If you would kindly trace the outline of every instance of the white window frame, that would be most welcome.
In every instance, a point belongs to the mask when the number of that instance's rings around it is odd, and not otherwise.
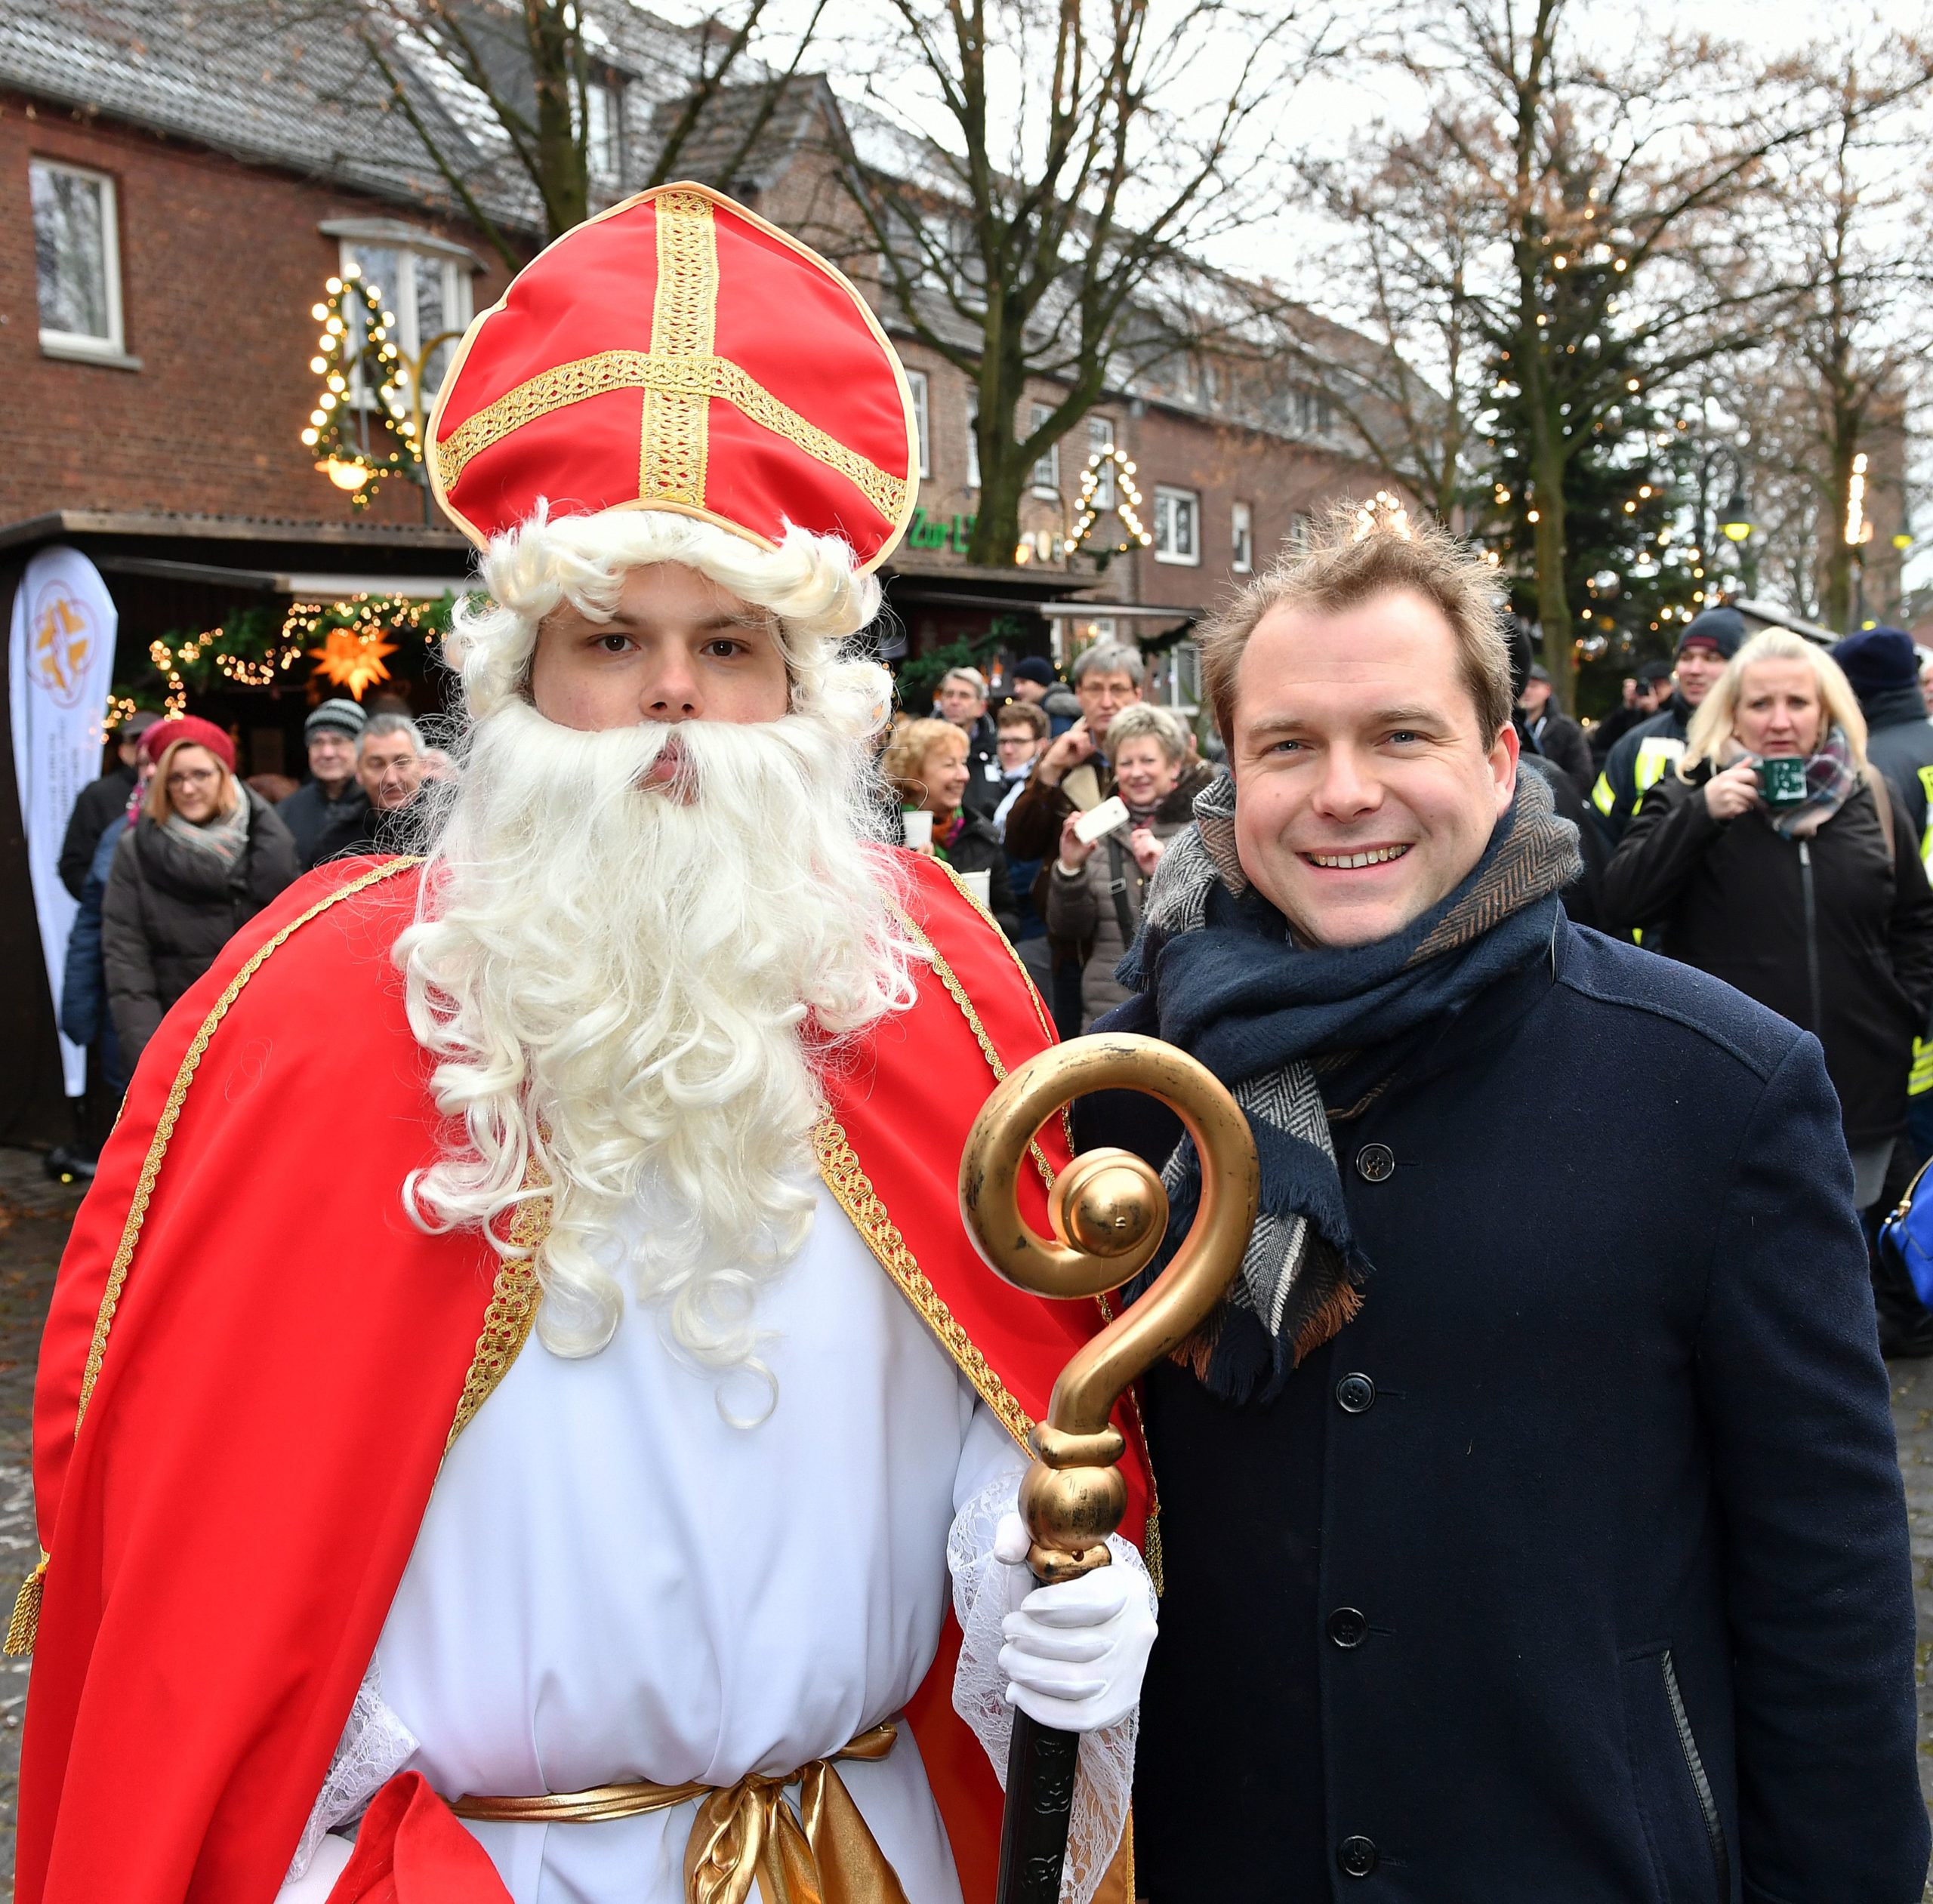
[[[979,409],[977,396],[970,396],[966,411],[966,488],[977,492],[982,487],[982,474],[977,433]]]
[[[1157,562],[1169,565],[1198,567],[1201,562],[1201,498],[1198,491],[1171,485],[1156,485],[1153,504],[1154,529],[1153,555]],[[1177,507],[1185,507],[1189,516],[1191,553],[1177,553],[1173,530]]]
[[[392,334],[401,355],[412,360],[424,341],[418,331],[415,272],[424,264],[433,264],[442,272],[446,331],[466,331],[474,314],[473,269],[465,257],[444,244],[412,243],[408,236],[343,236],[339,239],[339,268],[346,276],[351,263],[359,263],[358,246],[393,251],[397,256],[399,284],[380,285],[384,308],[393,313],[397,319]],[[373,393],[360,389],[359,380],[352,384],[351,400],[365,409],[373,405]],[[433,387],[424,392],[425,419],[436,391]],[[399,375],[398,387],[407,406],[409,390]]]
[[[590,79],[584,86],[584,141],[587,170],[602,183],[621,184],[624,169],[624,88],[603,80]]]
[[[40,327],[38,338],[43,353],[58,356],[127,363],[119,242],[118,192],[115,177],[98,170],[34,155],[29,158],[29,231],[33,231],[31,177],[33,168],[83,179],[101,188],[102,263],[108,334],[104,337]],[[39,279],[35,265],[35,315],[39,314]]]
[[[929,377],[926,371],[908,368],[905,372],[912,398],[917,428],[917,474],[923,479],[932,476],[930,445]]]
[[[1231,572],[1244,575],[1252,573],[1253,564],[1253,505],[1246,501],[1235,500],[1231,504]]]
[[[1056,439],[1042,457],[1037,458],[1030,473],[1029,482],[1031,493],[1037,497],[1059,498],[1061,495],[1059,442]],[[1039,430],[1052,417],[1052,407],[1037,400],[1031,404],[1029,435]]]
[[[1117,503],[1116,467],[1111,460],[1103,461],[1096,469],[1096,482],[1092,504],[1097,512],[1114,510]],[[1090,415],[1087,425],[1090,456],[1114,448],[1114,424],[1111,417]]]
[[[1201,656],[1198,644],[1184,639],[1151,658],[1146,698],[1151,704],[1169,709],[1190,723],[1200,710]],[[1195,698],[1188,696],[1192,687]]]

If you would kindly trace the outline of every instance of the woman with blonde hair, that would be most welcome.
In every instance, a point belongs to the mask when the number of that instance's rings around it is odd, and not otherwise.
[[[131,1071],[167,1011],[207,970],[227,939],[299,875],[294,838],[263,796],[236,777],[233,742],[211,722],[190,716],[162,722],[148,730],[142,744],[156,764],[137,818],[119,840],[103,899],[101,930],[106,997],[125,1064]]]
[[[1907,817],[1888,783],[1866,763],[1866,728],[1851,687],[1830,654],[1796,634],[1768,629],[1745,643],[1695,713],[1678,771],[1649,792],[1604,877],[1603,908],[1610,926],[1638,929],[1645,944],[1719,977],[1819,1037],[1839,1102],[1860,1209],[1876,1202],[1906,1112],[1906,1085],[1913,1041],[1933,1001],[1933,901]]]
[[[1018,935],[1019,922],[1000,837],[988,818],[970,811],[963,804],[971,776],[967,735],[948,719],[927,718],[910,720],[895,732],[880,760],[880,772],[901,804],[902,840],[912,832],[902,816],[917,813],[932,816],[926,840],[915,848],[947,863],[957,874],[985,872],[988,875],[987,908],[1011,941]]]

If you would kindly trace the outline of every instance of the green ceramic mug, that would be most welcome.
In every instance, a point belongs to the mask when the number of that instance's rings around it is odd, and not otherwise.
[[[1806,798],[1806,760],[1799,756],[1767,758],[1760,761],[1758,770],[1762,794],[1768,808],[1783,810],[1802,804]]]

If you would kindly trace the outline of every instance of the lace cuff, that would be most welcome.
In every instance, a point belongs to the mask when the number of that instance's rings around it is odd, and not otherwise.
[[[1025,1567],[1008,1567],[993,1557],[994,1537],[1001,1517],[1016,1508],[1020,1474],[1010,1471],[982,1488],[957,1514],[950,1531],[948,1554],[955,1611],[963,1637],[953,1692],[954,1707],[982,1742],[1004,1788],[1013,1711],[1005,1699],[1007,1679],[999,1667],[1003,1620],[1032,1586]],[[1062,1904],[1090,1904],[1119,1844],[1130,1803],[1139,1708],[1117,1724],[1082,1736],[1061,1894]],[[1155,1599],[1140,1556],[1131,1544],[1115,1536],[1108,1541],[1114,1565],[1128,1567],[1141,1579],[1152,1608]]]
[[[359,1817],[372,1797],[419,1749],[419,1742],[381,1698],[380,1669],[373,1659],[360,1687],[320,1792],[303,1832],[284,1883],[291,1883],[306,1874],[325,1834]]]

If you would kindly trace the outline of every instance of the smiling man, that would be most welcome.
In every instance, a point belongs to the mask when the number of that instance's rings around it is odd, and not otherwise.
[[[1136,1699],[1154,1628],[1152,1591],[1133,1547],[1082,1581],[1033,1590],[1015,1499],[1031,1424],[1099,1311],[1019,1296],[977,1262],[959,1223],[957,1171],[970,1122],[997,1079],[1052,1036],[1002,936],[939,865],[877,843],[870,763],[890,683],[849,642],[878,610],[875,577],[910,516],[917,441],[899,365],[854,288],[821,260],[728,201],[682,186],[642,194],[550,246],[466,337],[431,422],[430,455],[443,506],[481,547],[484,605],[465,605],[447,647],[468,717],[454,776],[428,787],[427,855],[323,867],[235,942],[151,1043],[63,1265],[37,1389],[35,1499],[46,1557],[20,1599],[8,1650],[37,1644],[21,1780],[17,1895],[24,1904],[632,1904],[989,1903],[1010,1708],[1103,1739],[1075,1794],[1075,1899],[1123,1899]],[[1127,1463],[1138,1531],[1147,1495],[1139,1451]]]
[[[1124,975],[1140,993],[1097,1027],[1158,1034],[1207,1061],[1247,1111],[1262,1163],[1262,1209],[1230,1299],[1148,1384],[1145,1407],[1164,1511],[1162,1634],[1147,1681],[1137,1789],[1142,1895],[1155,1904],[1389,1898],[1408,1904],[1630,1904],[1638,1899],[1910,1904],[1925,1877],[1928,1838],[1914,1767],[1913,1615],[1904,1505],[1848,1162],[1817,1043],[1721,984],[1567,923],[1554,895],[1576,867],[1574,830],[1552,817],[1545,782],[1518,771],[1508,660],[1489,570],[1436,528],[1347,512],[1222,615],[1204,636],[1204,676],[1235,772],[1196,799],[1197,827],[1170,846]],[[1125,1143],[1162,1167],[1178,1233],[1196,1208],[1199,1166],[1167,1114],[1104,1098],[1083,1106],[1081,1140]]]

